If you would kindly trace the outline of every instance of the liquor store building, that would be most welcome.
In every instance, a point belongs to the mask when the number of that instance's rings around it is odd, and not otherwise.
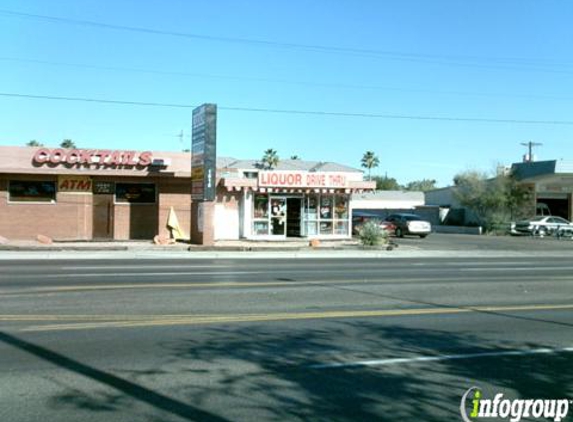
[[[208,244],[220,240],[252,239],[281,240],[294,237],[332,239],[350,237],[351,227],[352,194],[374,189],[374,182],[363,181],[363,173],[359,170],[333,163],[287,160],[281,161],[274,169],[266,169],[256,160],[217,159],[216,200],[209,204],[192,204],[191,185],[191,154],[171,152],[17,147],[0,147],[0,236],[10,239],[34,239],[40,234],[58,240],[111,240],[152,239],[157,235],[168,237],[172,234],[168,222],[171,214],[175,213],[181,230],[189,236],[193,233],[192,221],[206,221],[213,226],[204,240]],[[202,215],[192,220],[192,210]]]
[[[294,160],[280,161],[274,169],[266,169],[255,161],[238,160],[233,162],[221,163],[218,199],[215,208],[215,239],[236,238],[274,240],[293,238],[345,239],[351,237],[351,226],[352,194],[375,189],[375,182],[363,181],[363,171],[335,163]],[[236,211],[224,206],[229,195],[237,202]],[[226,221],[224,225],[217,222]]]

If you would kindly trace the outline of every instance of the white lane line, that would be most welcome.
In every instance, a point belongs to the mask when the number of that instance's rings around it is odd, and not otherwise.
[[[328,369],[339,368],[362,367],[387,366],[403,364],[416,363],[438,362],[442,361],[470,359],[492,357],[523,356],[543,354],[555,354],[560,353],[573,352],[573,347],[566,347],[568,348],[554,349],[543,348],[537,349],[507,351],[483,352],[464,354],[433,356],[422,356],[410,358],[400,358],[346,362],[310,365],[311,369]]]
[[[462,268],[458,270],[461,272],[470,272],[481,271],[479,272],[488,271],[524,271],[551,270],[555,271],[568,270],[573,270],[573,266],[522,266],[518,267],[500,267],[478,268]]]
[[[59,267],[59,269],[64,270],[97,270],[120,269],[163,269],[186,268],[226,268],[233,267],[230,265],[171,265],[167,264],[161,265],[119,265],[83,266],[69,266]]]
[[[493,265],[499,266],[503,266],[518,265],[521,267],[529,265],[530,266],[535,266],[536,264],[529,261],[523,262],[519,260],[512,260],[514,261],[478,262],[470,262],[466,261],[460,262],[415,262],[404,265],[403,263],[398,265],[408,267],[408,266],[421,267],[430,267],[434,268],[451,267],[485,267]]]
[[[223,271],[221,272],[143,272],[121,273],[108,273],[104,272],[100,273],[74,273],[34,275],[29,274],[21,275],[18,274],[10,275],[10,278],[14,278],[18,279],[23,278],[40,278],[44,279],[75,278],[109,277],[147,277],[187,275],[225,275],[248,274],[256,274],[267,273],[264,271]]]

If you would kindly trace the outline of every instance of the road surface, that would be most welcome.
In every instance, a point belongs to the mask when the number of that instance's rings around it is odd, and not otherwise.
[[[460,421],[460,400],[465,391],[475,385],[491,396],[499,392],[510,398],[573,398],[573,260],[562,258],[524,258],[474,259],[230,260],[90,260],[0,261],[0,421],[310,421]]]

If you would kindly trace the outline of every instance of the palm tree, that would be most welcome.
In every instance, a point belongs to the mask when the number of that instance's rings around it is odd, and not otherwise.
[[[25,146],[32,147],[41,147],[44,145],[39,142],[35,140],[31,140],[25,144],[27,145]]]
[[[75,149],[76,147],[75,143],[70,139],[65,139],[61,142],[60,147],[62,148],[71,149]]]
[[[268,169],[272,169],[272,168],[277,166],[279,161],[279,158],[277,154],[277,151],[273,149],[268,149],[264,151],[264,153],[263,157],[261,161]]]
[[[367,151],[363,156],[361,162],[361,166],[368,169],[368,179],[370,182],[371,178],[371,169],[374,168],[378,167],[379,163],[379,159],[378,158],[373,151]]]
[[[289,158],[292,160],[300,160],[301,158],[297,155],[293,155]]]

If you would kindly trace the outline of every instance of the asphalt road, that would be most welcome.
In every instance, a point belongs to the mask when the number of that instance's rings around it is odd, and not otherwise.
[[[557,238],[553,236],[547,236],[543,237],[535,236],[505,236],[485,235],[481,236],[473,235],[434,233],[423,239],[415,236],[406,236],[403,238],[393,238],[402,247],[429,251],[436,250],[463,251],[515,251],[544,252],[544,253],[568,251],[573,253],[573,240],[569,237]]]
[[[501,392],[507,397],[573,399],[573,262],[567,258],[536,258],[534,254],[527,258],[472,259],[218,260],[0,261],[0,421],[311,421],[460,421],[460,399],[471,386],[479,386],[487,397]]]

